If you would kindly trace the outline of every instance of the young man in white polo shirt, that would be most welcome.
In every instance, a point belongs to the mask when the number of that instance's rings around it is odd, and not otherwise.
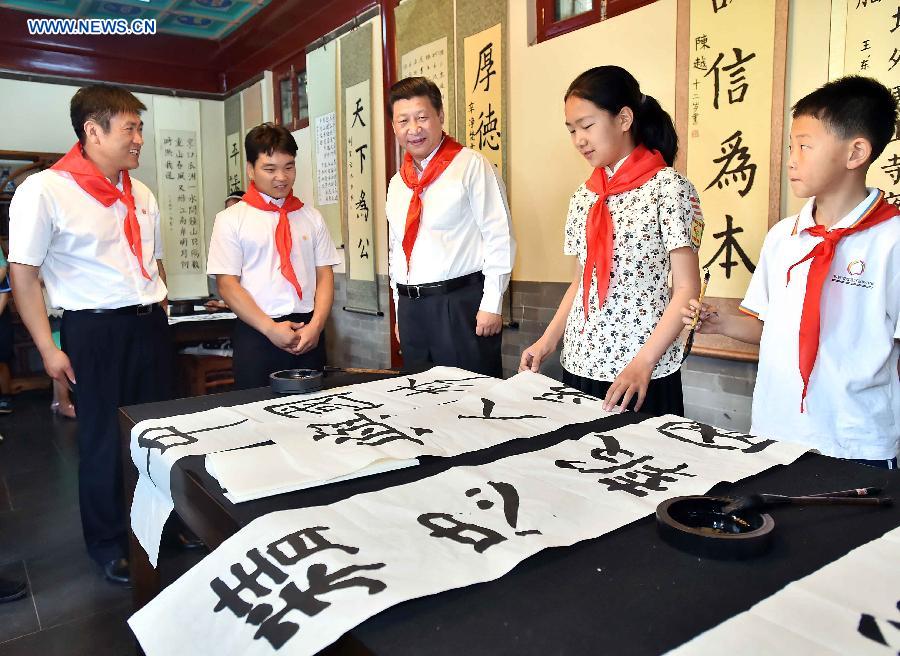
[[[433,82],[420,76],[402,79],[391,88],[389,102],[393,131],[405,153],[401,169],[390,181],[385,206],[389,225],[389,259],[390,281],[397,299],[397,331],[405,367],[429,364],[453,366],[493,376],[501,376],[502,301],[514,262],[515,246],[504,188],[492,165],[480,153],[464,147],[443,132],[444,116],[440,91]]]
[[[167,297],[158,206],[148,187],[130,177],[128,171],[137,167],[143,142],[140,112],[147,108],[127,90],[105,84],[81,88],[73,97],[69,113],[79,142],[52,168],[29,176],[16,191],[10,207],[10,260],[14,296],[18,310],[42,357],[46,372],[56,381],[76,387],[79,458],[79,497],[84,536],[89,554],[102,568],[107,579],[117,583],[128,584],[127,541],[128,514],[124,504],[118,406],[169,399],[172,385],[172,351],[164,305]],[[63,308],[60,350],[53,341],[38,275],[42,275],[52,307]]]
[[[246,136],[247,173],[252,182],[242,201],[217,214],[210,245],[207,272],[215,275],[219,293],[238,318],[233,336],[235,387],[242,388],[266,386],[271,372],[292,368],[324,369],[326,357],[323,330],[332,305],[334,290],[333,268],[340,260],[321,214],[294,196],[296,141],[286,128],[268,122],[252,129]]]
[[[900,331],[900,209],[886,202],[882,191],[866,187],[866,172],[894,135],[897,118],[897,101],[886,87],[869,78],[847,77],[830,82],[799,101],[794,107],[790,140],[789,179],[796,195],[810,198],[799,214],[782,220],[768,232],[756,269],[741,307],[744,315],[720,315],[706,304],[700,309],[701,332],[722,334],[760,346],[758,375],[754,392],[751,432],[773,438],[804,443],[824,454],[896,469],[900,432],[900,381],[897,374]],[[696,312],[697,302],[682,310],[687,324]]]

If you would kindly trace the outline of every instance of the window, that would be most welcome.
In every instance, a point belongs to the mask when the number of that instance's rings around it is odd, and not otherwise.
[[[536,0],[537,20],[537,42],[545,41],[549,39],[604,20],[620,15],[637,8],[650,4],[656,0]]]
[[[276,114],[276,123],[282,125],[293,131],[306,127],[309,123],[307,87],[307,74],[305,70],[305,54],[295,60],[277,67],[273,71]]]

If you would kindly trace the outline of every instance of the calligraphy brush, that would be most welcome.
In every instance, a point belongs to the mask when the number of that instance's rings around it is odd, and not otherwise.
[[[704,268],[704,274],[698,301],[698,306],[697,313],[690,325],[690,331],[686,341],[682,360],[682,364],[686,359],[691,351],[695,337],[696,327],[699,321],[700,313],[703,301],[711,275],[709,268]]]
[[[787,505],[857,505],[880,506],[892,506],[893,500],[889,497],[860,497],[838,496],[800,496],[794,497],[770,494],[754,494],[746,496],[738,497],[721,509],[723,514],[730,514],[750,510],[756,510]]]

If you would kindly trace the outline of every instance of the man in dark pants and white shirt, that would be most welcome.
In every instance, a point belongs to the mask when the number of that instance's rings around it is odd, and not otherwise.
[[[107,580],[125,585],[129,581],[127,554],[128,515],[122,487],[122,453],[117,416],[119,406],[169,399],[172,386],[172,351],[164,305],[167,297],[158,205],[148,187],[130,177],[128,171],[137,167],[143,142],[141,112],[147,108],[130,92],[115,86],[95,85],[80,89],[71,99],[71,121],[79,141],[53,168],[29,176],[16,191],[10,209],[10,260],[16,306],[41,355],[46,372],[57,381],[77,387],[80,511],[88,553],[102,568]],[[38,277],[41,273],[52,305],[64,309],[61,332],[62,350],[54,345]]]
[[[443,132],[444,116],[440,91],[433,82],[420,76],[401,80],[391,88],[389,106],[394,132],[405,153],[401,169],[390,181],[386,205],[389,228],[390,281],[398,300],[396,332],[406,367],[430,364],[454,366],[497,377],[501,376],[502,298],[508,284],[516,250],[504,188],[494,168],[481,154],[464,147]]]

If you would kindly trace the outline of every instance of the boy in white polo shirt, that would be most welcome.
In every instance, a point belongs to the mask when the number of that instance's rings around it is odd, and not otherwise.
[[[338,255],[321,214],[294,196],[296,142],[286,127],[265,123],[252,129],[246,136],[247,171],[251,184],[242,201],[217,214],[210,243],[207,272],[216,276],[219,293],[238,318],[233,336],[235,387],[242,388],[266,386],[271,372],[291,368],[323,369],[325,365],[325,345],[322,333],[333,302],[334,282],[332,266],[339,263]]]
[[[866,186],[866,172],[894,135],[897,123],[897,101],[886,87],[871,78],[852,76],[832,81],[800,100],[794,107],[790,141],[789,177],[794,193],[809,200],[798,215],[781,220],[767,234],[757,266],[740,309],[745,315],[726,315],[705,304],[700,308],[699,332],[721,334],[760,346],[758,374],[753,400],[751,433],[806,444],[824,454],[887,468],[896,468],[900,433],[900,383],[898,365],[900,330],[900,210],[884,200],[884,192]],[[690,323],[699,305],[694,299],[683,311],[685,323]]]

